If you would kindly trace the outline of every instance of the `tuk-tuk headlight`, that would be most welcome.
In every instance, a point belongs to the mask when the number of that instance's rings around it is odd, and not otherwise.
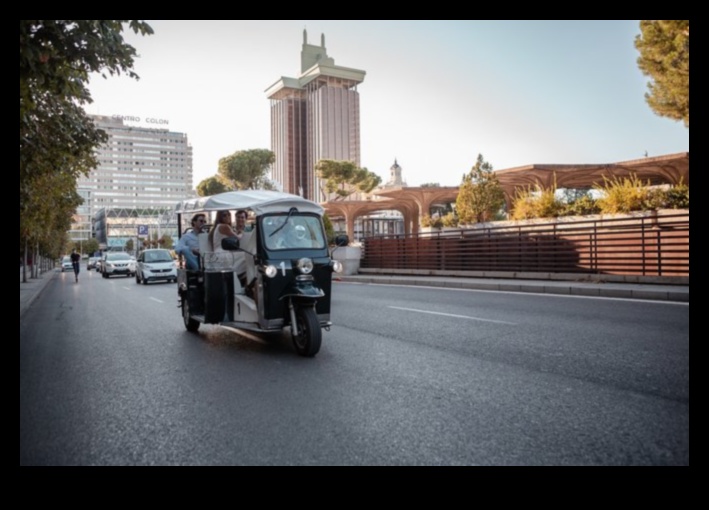
[[[310,274],[312,271],[314,266],[312,260],[309,258],[302,258],[297,261],[296,266],[300,272],[300,273],[305,274]]]
[[[341,273],[343,269],[343,266],[341,262],[337,260],[333,260],[332,263],[332,270],[336,273]]]
[[[264,267],[264,272],[267,277],[271,278],[275,277],[278,271],[278,270],[275,266],[271,265],[268,265]]]

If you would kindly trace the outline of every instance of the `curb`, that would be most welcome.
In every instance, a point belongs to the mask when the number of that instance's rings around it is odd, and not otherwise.
[[[525,281],[474,280],[466,278],[417,277],[389,276],[352,275],[340,277],[342,282],[373,284],[404,285],[494,291],[517,292],[579,296],[617,298],[681,302],[689,303],[689,286],[680,286],[643,284],[545,281]]]

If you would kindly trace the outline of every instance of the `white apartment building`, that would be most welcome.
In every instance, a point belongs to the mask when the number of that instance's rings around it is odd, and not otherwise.
[[[165,212],[172,210],[177,202],[193,196],[193,165],[192,148],[185,133],[174,132],[164,128],[141,127],[126,123],[140,123],[142,119],[135,117],[89,115],[98,127],[107,133],[108,141],[97,150],[98,167],[77,181],[78,192],[84,197],[85,202],[75,216],[76,223],[69,235],[74,239],[88,239],[92,234],[96,235],[97,229],[92,224],[98,217],[113,217],[112,211],[123,211],[118,216],[154,218],[163,216]],[[125,241],[125,234],[111,243],[106,239],[98,239],[100,244],[119,244]],[[158,125],[167,123],[154,119],[144,119]],[[111,237],[111,231],[104,226],[101,230]],[[164,230],[167,225],[155,225],[156,229]]]

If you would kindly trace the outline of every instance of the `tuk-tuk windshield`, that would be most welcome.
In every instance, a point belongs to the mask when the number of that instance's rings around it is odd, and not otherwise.
[[[326,247],[326,242],[321,222],[318,216],[291,214],[284,213],[279,215],[269,215],[264,217],[262,221],[263,229],[263,240],[267,249],[272,250],[301,249],[321,249]]]

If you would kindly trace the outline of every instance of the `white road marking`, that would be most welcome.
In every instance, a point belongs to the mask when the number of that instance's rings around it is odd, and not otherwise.
[[[512,322],[495,320],[485,319],[468,316],[445,313],[439,312],[435,312],[424,310],[415,309],[392,306],[389,306],[389,308],[405,311],[437,315],[472,320],[495,323],[513,325],[518,325]]]
[[[160,303],[164,303],[165,302],[161,300],[153,297],[150,297],[150,299]]]

